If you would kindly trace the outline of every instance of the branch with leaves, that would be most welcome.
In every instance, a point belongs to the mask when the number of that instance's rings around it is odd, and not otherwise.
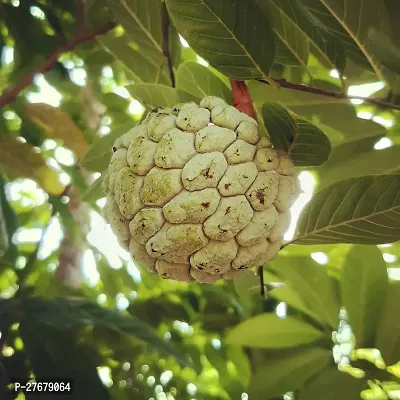
[[[82,43],[92,40],[98,36],[106,33],[115,28],[117,24],[114,22],[108,22],[106,24],[96,27],[89,31],[84,33],[77,33],[75,37],[63,45],[57,47],[49,57],[39,66],[33,71],[19,80],[16,84],[11,86],[7,89],[4,92],[0,97],[0,109],[14,100],[18,94],[28,87],[33,81],[34,77],[38,74],[44,73],[52,69],[62,54],[72,50]]]
[[[280,87],[292,90],[304,92],[338,99],[349,100],[359,100],[381,108],[387,109],[400,110],[400,105],[393,104],[379,99],[375,99],[368,97],[364,97],[349,95],[343,93],[331,91],[310,86],[301,84],[292,83],[287,81],[283,79],[284,80],[277,80],[275,81]],[[263,83],[269,85],[269,82],[258,78],[258,81]]]

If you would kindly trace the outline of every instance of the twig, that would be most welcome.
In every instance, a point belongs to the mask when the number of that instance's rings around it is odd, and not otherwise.
[[[244,81],[234,80],[235,79],[230,79],[231,86],[232,90],[233,100],[233,104],[235,108],[253,118],[256,119],[256,114],[253,102],[247,87]]]
[[[400,105],[390,103],[383,100],[375,99],[367,97],[362,97],[358,96],[348,95],[341,93],[313,87],[301,84],[290,83],[285,80],[277,80],[276,83],[278,83],[281,87],[293,90],[298,91],[315,94],[323,96],[328,97],[346,100],[360,100],[367,103],[377,106],[381,108],[388,109],[400,110]],[[270,85],[267,81],[260,79],[257,81]]]
[[[52,68],[62,54],[73,49],[80,44],[93,39],[97,36],[105,33],[115,28],[116,24],[115,22],[109,22],[109,23],[99,26],[85,33],[77,35],[71,40],[55,49],[53,53],[39,66],[29,74],[21,78],[18,83],[6,89],[0,97],[0,109],[14,100],[17,95],[32,83],[36,74],[44,73]]]
[[[172,60],[169,47],[169,30],[170,20],[166,6],[164,1],[162,4],[162,46],[163,54],[167,61],[170,78],[172,87],[176,88],[175,87],[175,77]]]
[[[263,270],[263,266],[259,266],[258,268],[258,272],[260,283],[260,294],[264,299],[265,295],[265,288],[264,279]]]

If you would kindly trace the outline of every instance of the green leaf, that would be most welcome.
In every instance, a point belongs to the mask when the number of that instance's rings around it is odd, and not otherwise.
[[[245,351],[242,347],[238,346],[232,346],[227,347],[227,351],[229,358],[230,362],[231,362],[235,365],[238,375],[245,386],[249,384],[251,372],[251,367],[249,359]]]
[[[320,318],[312,310],[311,311],[303,301],[296,291],[292,288],[288,286],[281,287],[275,288],[269,291],[270,296],[275,299],[281,302],[285,302],[289,307],[301,312],[306,315],[310,317],[319,324]]]
[[[142,46],[150,47],[157,50],[162,54],[162,8],[162,2],[159,0],[148,0],[144,2],[140,0],[122,0],[118,1],[112,0],[106,0],[106,4],[111,10],[115,18],[123,27],[128,37],[135,42]]]
[[[321,165],[328,160],[331,152],[331,144],[324,132],[315,125],[304,119],[296,118],[297,130],[297,134],[291,150],[289,153],[295,165],[300,167]]]
[[[276,148],[289,152],[297,135],[297,125],[294,119],[285,108],[276,103],[269,102],[265,102],[262,107],[262,114],[265,127],[270,137],[272,142]]]
[[[400,285],[397,281],[389,285],[386,296],[381,318],[377,327],[376,346],[380,351],[385,362],[388,366],[396,363],[400,361],[400,321],[399,317],[400,291]]]
[[[166,0],[169,13],[174,24],[193,49],[214,67],[226,75],[235,79],[268,78],[275,54],[274,37],[273,32],[266,17],[256,3],[243,0],[222,0],[218,2],[211,0],[202,0],[199,4],[198,0]],[[254,40],[254,37],[262,38],[262,40]]]
[[[265,11],[271,22],[272,27],[279,42],[281,42],[285,49],[289,53],[289,57],[293,59],[292,64],[301,66],[305,70],[307,70],[307,66],[309,53],[310,43],[306,35],[296,24],[292,19],[290,19],[283,9],[279,1],[272,0],[262,1],[258,0],[257,2],[261,9]],[[290,62],[287,57],[281,60],[279,48],[277,45],[277,54],[275,60],[275,62],[279,64],[288,65]]]
[[[225,100],[228,104],[232,104],[232,93],[229,87],[228,87],[213,73],[207,68],[200,64],[188,61],[181,65],[178,70],[176,76],[176,86],[178,90],[183,90],[200,99],[207,96],[216,96]]]
[[[400,146],[395,146],[375,151],[374,146],[380,137],[373,137],[358,141],[350,142],[336,147],[333,151],[330,158],[326,164],[317,170],[319,178],[319,187],[320,189],[343,179],[343,177],[350,178],[360,176],[376,174],[386,174],[400,172],[400,166],[398,161],[400,157]]]
[[[15,175],[22,177],[30,178],[37,181],[49,194],[59,195],[63,190],[64,188],[59,181],[57,173],[49,167],[46,164],[40,153],[37,153],[32,146],[15,139],[9,138],[3,135],[4,136],[0,136],[0,168],[3,167],[10,169]]]
[[[400,75],[400,47],[396,46],[391,40],[388,36],[382,34],[375,29],[371,29],[369,33],[369,45],[376,58],[380,60],[388,69]]]
[[[81,165],[86,169],[93,172],[104,172],[107,168],[112,155],[112,147],[116,139],[128,131],[136,125],[133,121],[132,123],[126,124],[117,128],[107,135],[99,138],[95,143],[83,157],[80,161],[80,165]]]
[[[327,350],[315,347],[303,348],[295,350],[286,354],[279,354],[274,357],[268,357],[264,366],[255,373],[251,380],[248,392],[250,399],[270,399],[276,397],[281,396],[287,392],[296,390],[302,387],[306,381],[327,365],[333,362],[331,350]]]
[[[137,81],[147,83],[152,83],[168,85],[170,84],[168,66],[163,55],[158,50],[151,48],[141,49],[136,43],[129,41],[129,38],[125,36],[119,37],[115,37],[109,34],[97,38],[103,47],[119,61],[123,64],[126,69],[132,73]]]
[[[360,379],[356,379],[348,374],[338,370],[337,366],[332,366],[321,371],[301,388],[298,394],[298,400],[312,400],[316,399],[333,400],[341,399],[342,400],[354,400],[360,398],[360,393],[365,387],[365,381]]]
[[[34,123],[43,129],[47,136],[53,139],[62,139],[66,147],[70,148],[79,157],[84,155],[88,148],[88,144],[85,139],[83,133],[67,113],[63,112],[61,109],[53,107],[43,103],[26,104],[26,111]]]
[[[318,244],[341,243],[368,244],[380,244],[393,242],[400,239],[399,215],[400,205],[400,173],[391,175],[371,175],[362,177],[347,179],[329,186],[317,193],[302,211],[295,236],[293,241],[298,244]]]
[[[299,41],[308,43],[309,48],[324,65],[331,69],[335,68],[342,72],[345,66],[345,52],[339,40],[332,35],[324,24],[312,15],[308,9],[306,4],[298,0],[269,0],[271,10],[274,6],[280,12],[283,27],[291,26],[291,41],[287,40],[288,43],[294,43],[290,47],[296,49],[300,48],[305,52],[305,43],[298,44]],[[262,4],[267,4],[262,0],[258,0]]]
[[[375,57],[371,50],[368,38],[370,29],[374,28],[385,35],[389,30],[389,15],[384,7],[377,7],[375,0],[355,0],[348,4],[345,2],[338,2],[335,0],[319,0],[320,8],[314,9],[318,15],[321,13],[329,14],[330,19],[325,19],[328,28],[334,30],[337,37],[342,39],[348,55],[355,62],[364,67],[367,67],[365,60],[376,74],[379,80],[385,80],[390,83],[395,79]],[[343,37],[343,31],[347,34]],[[345,40],[348,37],[350,41]]]
[[[303,167],[319,165],[327,161],[331,150],[331,146],[329,140],[323,132],[317,127],[304,119],[292,117],[290,113],[283,107],[276,103],[266,102],[262,107],[263,121],[272,142],[276,148],[281,149],[289,153],[295,165]]]
[[[178,93],[176,89],[167,86],[152,84],[135,84],[126,86],[126,88],[132,96],[134,98],[141,102],[145,106],[152,108],[161,107],[172,107],[179,103],[180,101]]]
[[[340,307],[340,302],[338,298],[332,278],[329,277],[324,267],[316,263],[309,257],[277,257],[270,265],[271,270],[285,282],[290,287],[294,290],[312,314],[318,317],[318,322],[329,326],[333,329],[337,329],[338,319],[338,315]]]
[[[41,324],[51,327],[60,331],[71,329],[76,329],[88,325],[102,327],[116,333],[131,335],[153,346],[153,348],[166,354],[172,355],[183,364],[187,363],[186,357],[164,340],[158,337],[157,333],[141,321],[133,317],[122,314],[115,310],[103,308],[94,303],[79,299],[70,300],[62,299],[44,300],[40,298],[29,298],[23,304],[23,310],[24,314]]]
[[[87,191],[83,194],[82,199],[84,201],[90,202],[95,201],[101,198],[105,197],[105,195],[102,189],[102,183],[104,176],[105,175],[101,175],[96,181],[91,184]]]
[[[248,299],[251,294],[251,289],[260,285],[260,280],[258,276],[252,271],[246,271],[246,272],[233,280],[233,284],[236,292],[243,303],[243,299]]]
[[[376,328],[378,325],[385,296],[388,285],[387,266],[383,259],[382,254],[376,246],[357,245],[352,247],[348,253],[344,264],[341,282],[342,303],[348,314],[348,321],[356,337],[357,348],[369,348],[374,346]]]
[[[108,112],[121,112],[127,110],[130,102],[126,99],[118,95],[119,94],[109,92],[102,95],[100,99],[99,99],[103,105],[107,108]]]
[[[324,333],[318,330],[312,326],[300,320],[290,317],[283,319],[278,318],[275,314],[261,314],[247,320],[235,327],[228,335],[226,341],[228,344],[232,344],[250,347],[261,348],[288,348],[313,343],[324,337]]]

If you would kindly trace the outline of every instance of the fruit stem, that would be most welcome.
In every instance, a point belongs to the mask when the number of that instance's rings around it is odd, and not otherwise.
[[[248,89],[244,81],[230,79],[231,86],[232,90],[233,100],[233,106],[242,112],[246,114],[252,118],[256,119],[256,114],[253,103]]]

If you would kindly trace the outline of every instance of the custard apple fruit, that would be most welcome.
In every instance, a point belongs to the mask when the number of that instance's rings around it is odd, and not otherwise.
[[[117,139],[113,147],[113,155],[103,181],[103,189],[107,196],[104,215],[122,246],[130,252],[134,261],[166,279],[191,282],[212,283],[219,279],[231,279],[241,274],[249,268],[260,266],[274,258],[280,249],[283,237],[290,224],[290,208],[300,193],[299,183],[289,156],[284,152],[275,150],[266,136],[260,137],[257,122],[219,98],[211,96],[203,98],[198,106],[195,102],[176,105],[173,109],[159,108],[152,111],[143,122]]]

